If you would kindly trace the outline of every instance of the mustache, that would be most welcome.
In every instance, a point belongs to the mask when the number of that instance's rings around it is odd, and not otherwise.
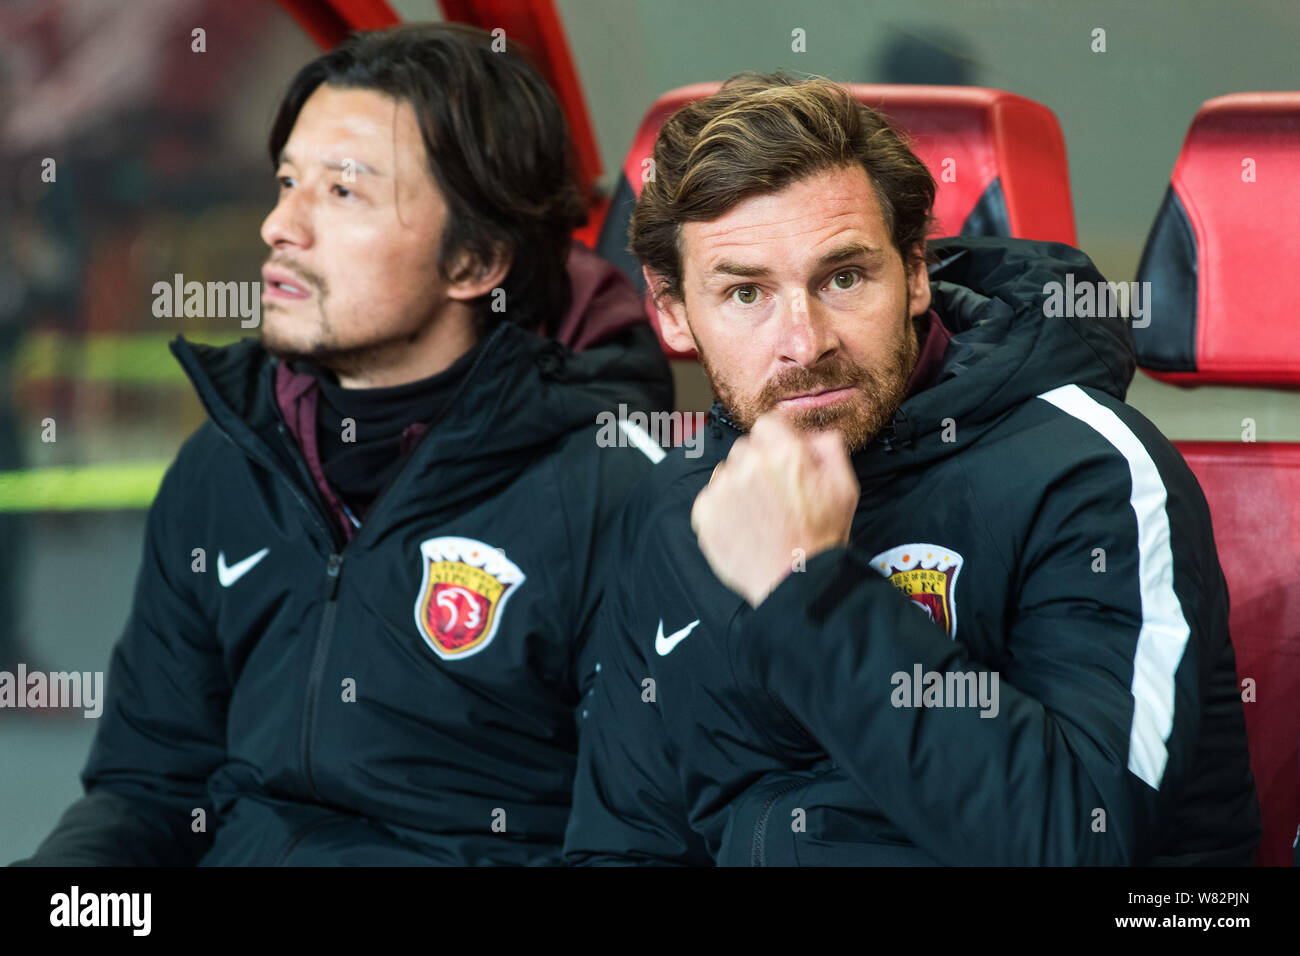
[[[874,379],[867,369],[842,357],[835,357],[812,367],[796,367],[788,369],[769,380],[759,393],[756,403],[761,409],[772,409],[779,401],[801,394],[851,387],[865,389]]]
[[[307,284],[313,287],[323,296],[328,290],[324,277],[289,258],[272,256],[266,261],[266,266],[286,271],[301,279]]]

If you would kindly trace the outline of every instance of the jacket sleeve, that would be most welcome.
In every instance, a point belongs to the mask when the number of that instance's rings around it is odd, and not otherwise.
[[[954,641],[868,564],[870,553],[854,547],[817,554],[803,572],[789,575],[738,631],[731,649],[737,672],[797,718],[908,838],[943,864],[1141,864],[1156,849],[1169,793],[1178,794],[1196,750],[1200,705],[1216,643],[1226,639],[1226,589],[1216,560],[1204,500],[1188,472],[1176,491],[1197,527],[1171,537],[1164,495],[1136,495],[1123,458],[1112,455],[1072,470],[1043,495],[1020,561],[1007,586],[1016,589],[1000,643],[1008,652],[998,671],[973,658],[961,640]],[[967,674],[965,689],[990,688],[990,705],[919,706],[909,681],[929,672]],[[1108,566],[1102,574],[1091,565],[1098,548],[1104,548]]]
[[[622,558],[610,566],[620,571],[611,573],[588,652],[594,678],[579,710],[579,751],[571,814],[566,828],[565,859],[572,865],[610,864],[713,865],[702,838],[690,828],[680,777],[657,703],[649,699],[643,682],[650,672],[630,636],[628,601],[635,588],[636,563],[627,551],[618,551]]]
[[[566,531],[572,572],[566,577],[577,588],[573,613],[575,639],[571,642],[568,667],[570,687],[581,701],[590,695],[595,674],[596,648],[593,636],[608,571],[625,559],[617,549],[616,527],[631,490],[651,472],[658,459],[635,447],[600,448],[600,427],[591,432],[576,434],[562,458],[567,464],[555,475]],[[645,320],[639,299],[633,295],[632,304],[636,319],[629,328],[624,313],[612,339],[569,360],[582,366],[584,376],[603,383],[611,410],[621,406],[650,413],[673,407],[672,374],[653,331]],[[585,266],[612,273],[600,281],[609,286],[614,299],[601,319],[614,319],[622,292],[632,292],[621,273],[575,243],[575,256],[584,256]],[[574,460],[590,461],[589,467],[572,467]],[[577,443],[587,446],[578,452]]]
[[[571,560],[568,581],[573,587],[575,595],[572,613],[575,637],[570,645],[568,671],[571,693],[580,706],[591,698],[599,653],[596,635],[599,625],[598,612],[608,583],[617,586],[614,575],[624,558],[617,550],[617,527],[623,506],[631,490],[655,466],[644,453],[634,448],[615,448],[598,450],[594,466],[575,474],[571,471],[557,474]]]
[[[174,527],[187,508],[185,480],[202,470],[182,467],[180,458],[168,472],[149,512],[142,564],[127,625],[112,655],[103,711],[82,780],[86,794],[73,804],[33,855],[15,865],[52,866],[137,865],[192,865],[208,849],[215,820],[205,781],[225,758],[226,714],[230,689],[220,650],[211,626],[193,602],[187,579],[193,575],[191,549],[200,542],[181,540]]]

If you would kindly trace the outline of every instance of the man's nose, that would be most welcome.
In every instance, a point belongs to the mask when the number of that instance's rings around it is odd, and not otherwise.
[[[798,289],[791,295],[783,322],[780,349],[782,359],[806,367],[812,366],[836,349],[838,342],[831,317],[826,309],[814,298],[810,298],[804,289]]]
[[[273,249],[293,247],[306,248],[312,244],[312,232],[309,199],[300,188],[283,191],[275,206],[263,222],[260,233],[265,243]]]

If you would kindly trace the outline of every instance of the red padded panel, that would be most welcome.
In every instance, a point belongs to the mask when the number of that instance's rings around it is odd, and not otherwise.
[[[1000,178],[1013,237],[1077,244],[1063,137],[1054,114],[1044,106],[1020,96],[987,88],[946,86],[846,84],[861,102],[887,113],[911,139],[915,151],[935,177],[938,186],[935,206],[936,236],[956,235],[994,178]],[[681,106],[718,91],[720,82],[692,84],[665,93],[648,109],[622,167],[635,195],[640,196],[645,159],[652,157],[655,139],[664,121]],[[677,353],[664,347],[670,357],[689,357],[694,353]],[[647,299],[647,310],[657,329],[656,317]]]
[[[859,100],[886,113],[911,137],[914,149],[938,181],[935,212],[940,224],[934,235],[956,235],[993,178],[1000,177],[1013,237],[1077,244],[1070,193],[1064,141],[1055,115],[1045,106],[1017,95],[987,88],[934,86],[854,84],[849,86]],[[955,182],[944,182],[944,159],[955,160]]]
[[[1076,243],[1064,142],[1056,118],[1045,106],[1016,95],[986,88],[940,86],[847,84],[859,101],[886,112],[911,137],[914,149],[938,181],[935,213],[939,223],[934,235],[955,235],[991,181],[1000,175],[1014,237]],[[661,96],[647,112],[624,163],[624,172],[638,197],[641,192],[643,161],[652,156],[655,137],[666,118],[686,103],[716,93],[721,83],[700,83],[676,89]],[[944,159],[954,160],[955,182],[943,181]]]
[[[1178,448],[1197,477],[1209,503],[1219,556],[1230,594],[1230,627],[1239,677],[1255,679],[1257,701],[1244,704],[1251,759],[1263,816],[1263,836],[1256,862],[1280,866],[1292,863],[1292,843],[1300,817],[1300,589],[1296,586],[1300,552],[1300,444],[1223,442],[1178,442]]]
[[[1300,323],[1295,320],[1295,297],[1285,265],[1300,263],[1300,98],[1300,92],[1236,93],[1207,101],[1193,120],[1172,176],[1172,186],[1191,222],[1197,249],[1197,289],[1196,343],[1197,373],[1149,373],[1175,384],[1234,384],[1300,388]],[[1255,182],[1243,182],[1243,160],[1254,159]]]

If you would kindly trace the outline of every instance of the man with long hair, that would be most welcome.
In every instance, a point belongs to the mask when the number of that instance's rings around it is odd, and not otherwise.
[[[577,746],[575,713],[594,665],[583,654],[599,593],[595,568],[605,527],[624,493],[651,465],[637,449],[598,447],[595,421],[616,404],[662,409],[672,401],[669,372],[632,286],[569,238],[583,214],[559,104],[535,70],[514,53],[494,52],[488,33],[442,23],[358,34],[300,70],[282,101],[268,144],[280,195],[261,229],[266,246],[261,338],[222,348],[173,344],[211,419],[182,448],[152,505],[133,611],[112,659],[105,710],[82,778],[86,789],[28,864],[556,864],[568,811]]]

